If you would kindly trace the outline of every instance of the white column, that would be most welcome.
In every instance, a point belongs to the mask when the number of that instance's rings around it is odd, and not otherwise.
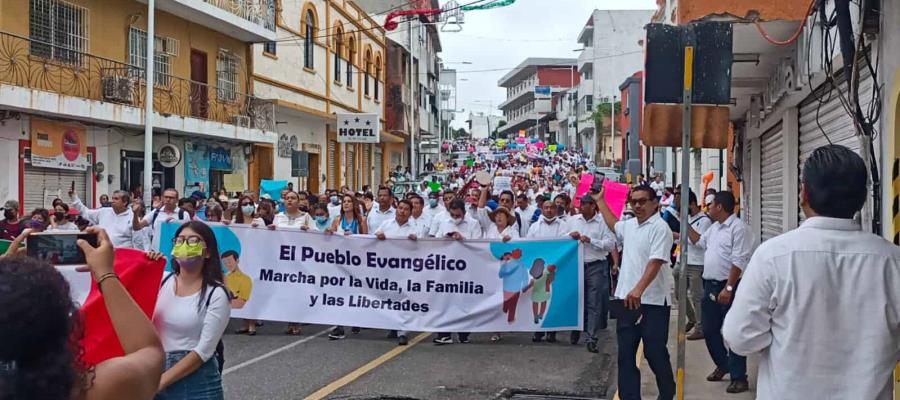
[[[144,117],[145,121],[144,138],[144,168],[143,191],[144,203],[149,206],[152,199],[153,139],[153,121],[154,67],[155,21],[155,0],[148,0],[148,21],[146,43],[146,73],[145,77],[146,89],[146,93]]]

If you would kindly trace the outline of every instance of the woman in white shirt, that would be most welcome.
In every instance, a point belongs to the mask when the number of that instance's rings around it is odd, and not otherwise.
[[[268,226],[270,229],[281,228],[299,228],[303,230],[308,230],[317,231],[314,219],[307,211],[300,209],[300,197],[298,193],[289,190],[283,197],[285,211],[277,214],[274,218],[272,223]]]
[[[252,197],[245,195],[239,199],[235,206],[229,207],[230,216],[226,216],[222,222],[227,225],[231,223],[238,224],[249,224],[255,227],[258,226],[265,226],[264,220],[256,215],[256,206]]]
[[[69,208],[65,203],[59,202],[54,208],[54,213],[50,219],[50,226],[47,230],[51,232],[66,231],[79,231],[78,226],[69,220]]]
[[[172,251],[174,272],[164,277],[156,304],[153,322],[159,333],[166,356],[165,370],[160,380],[157,400],[182,399],[224,399],[221,376],[215,352],[230,319],[230,296],[225,286],[217,243],[211,228],[202,222],[192,221],[184,224],[177,230]]]
[[[506,207],[498,206],[494,211],[489,214],[492,223],[487,226],[484,231],[484,239],[498,239],[507,242],[513,239],[518,239],[520,236],[518,231],[513,225],[515,222],[515,216]]]

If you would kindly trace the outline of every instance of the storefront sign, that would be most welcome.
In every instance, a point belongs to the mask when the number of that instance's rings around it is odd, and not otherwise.
[[[223,147],[210,147],[209,152],[210,164],[209,168],[217,170],[231,171],[233,164],[230,150]]]
[[[380,123],[378,114],[343,114],[337,113],[337,136],[338,142],[349,143],[378,143],[380,140]]]
[[[31,166],[72,170],[85,171],[91,166],[87,156],[87,141],[85,129],[74,125],[70,125],[39,119],[31,119]]]
[[[185,165],[185,187],[194,190],[198,189],[204,193],[208,190],[209,184],[209,176],[210,162],[208,146],[191,142],[185,142],[185,149],[184,153]]]
[[[181,153],[177,146],[170,144],[166,144],[161,146],[158,152],[158,158],[161,165],[166,168],[172,168],[176,166],[180,163],[181,159]]]

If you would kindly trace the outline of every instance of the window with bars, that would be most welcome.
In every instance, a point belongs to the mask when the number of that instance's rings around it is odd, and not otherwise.
[[[84,55],[88,50],[88,9],[62,0],[30,0],[30,14],[29,29],[31,41],[31,54],[36,56],[71,64],[83,64]]]
[[[268,41],[264,43],[264,45],[263,52],[273,55],[277,55],[277,42],[273,41]]]
[[[310,69],[314,69],[314,37],[316,33],[315,17],[312,11],[308,11],[306,17],[306,36],[304,42],[304,67]]]
[[[162,45],[165,43],[177,43],[177,41],[156,36],[154,54],[154,84],[160,86],[170,86],[172,78],[172,59],[177,53],[177,44],[173,46],[172,44]],[[132,26],[129,30],[128,42],[129,60],[129,64],[140,69],[140,74],[135,74],[137,78],[142,78],[147,66],[147,57],[146,59],[147,48],[146,43],[147,33],[140,29]]]
[[[374,100],[380,100],[380,85],[381,69],[380,60],[376,59],[375,71],[374,80]]]
[[[232,54],[224,50],[220,50],[217,57],[217,96],[220,101],[235,101],[237,97],[236,91],[238,78],[238,59]]]
[[[348,42],[348,57],[346,69],[346,84],[348,88],[353,88],[353,63],[355,59],[356,54],[355,45],[355,41],[351,37]]]
[[[341,36],[343,35],[342,31],[337,30],[335,41],[334,56],[334,80],[337,82],[341,82],[342,77],[341,68],[341,54],[343,45]]]

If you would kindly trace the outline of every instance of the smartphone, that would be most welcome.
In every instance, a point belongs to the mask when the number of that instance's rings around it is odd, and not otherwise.
[[[606,178],[604,174],[600,173],[594,173],[594,179],[591,186],[590,191],[594,193],[598,193],[602,190],[603,184]]]
[[[98,244],[98,238],[96,234],[90,234],[72,231],[74,232],[48,232],[34,233],[28,236],[26,243],[28,256],[44,260],[54,265],[82,265],[86,264],[85,254],[76,242],[79,238],[86,241],[91,245],[96,247]]]

